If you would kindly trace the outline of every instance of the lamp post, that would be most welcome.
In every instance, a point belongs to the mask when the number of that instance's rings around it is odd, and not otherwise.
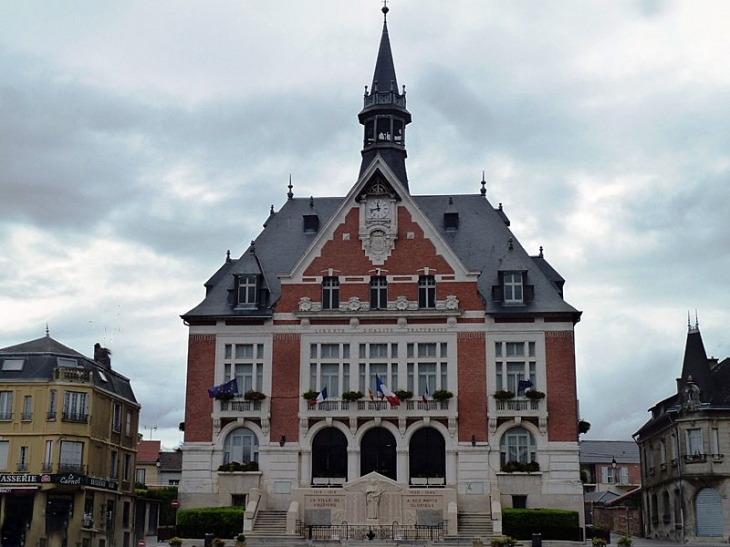
[[[612,457],[611,467],[612,467],[614,485],[618,485],[617,476],[617,463],[615,457]],[[614,520],[613,518],[612,521]]]

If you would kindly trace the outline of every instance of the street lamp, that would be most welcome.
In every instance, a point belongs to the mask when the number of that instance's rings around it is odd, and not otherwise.
[[[613,480],[615,485],[618,484],[617,475],[617,462],[614,456],[612,459],[611,465],[613,472]]]

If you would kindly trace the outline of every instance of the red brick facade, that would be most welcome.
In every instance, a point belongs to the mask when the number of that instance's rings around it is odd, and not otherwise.
[[[271,438],[275,440],[285,436],[288,441],[297,441],[299,428],[297,418],[301,398],[300,383],[300,348],[301,336],[297,334],[274,334],[273,339],[271,412]]]
[[[547,331],[545,335],[546,368],[548,389],[547,394],[548,413],[551,418],[548,424],[548,439],[553,442],[568,441],[578,442],[578,417],[576,375],[574,342],[573,331]]]
[[[208,388],[214,385],[216,335],[197,335],[191,334],[189,337],[186,388],[185,419],[185,431],[184,438],[185,442],[210,442],[212,438],[212,423],[211,414],[213,406],[213,400],[208,397]]]
[[[459,442],[470,442],[473,434],[475,441],[482,442],[487,441],[487,420],[486,365],[485,332],[459,333],[457,337],[457,346],[459,389]]]

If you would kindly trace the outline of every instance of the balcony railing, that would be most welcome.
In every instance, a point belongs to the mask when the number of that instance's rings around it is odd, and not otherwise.
[[[63,411],[62,418],[63,421],[84,423],[88,423],[88,414],[84,413],[68,412]]]
[[[84,474],[85,472],[86,466],[79,463],[74,463],[62,462],[58,464],[58,473],[73,473]]]
[[[306,415],[311,417],[346,416],[362,416],[419,417],[430,416],[436,418],[455,417],[457,410],[457,405],[455,399],[440,401],[429,400],[425,403],[421,400],[411,399],[404,401],[398,406],[392,406],[388,400],[375,400],[363,399],[352,401],[329,399],[312,406],[306,400]]]
[[[92,379],[91,370],[69,367],[57,367],[54,371],[54,380],[81,383],[89,383]]]
[[[540,407],[540,403],[545,399],[528,399],[514,398],[516,399],[511,399],[503,400],[505,399],[496,400],[496,407],[497,411],[521,412],[530,411],[539,411]]]
[[[220,408],[222,412],[261,412],[263,401],[232,400],[227,401],[220,401]]]
[[[697,463],[705,463],[707,460],[707,454],[702,454],[699,453],[695,454],[688,454],[684,455],[684,462],[688,464]]]

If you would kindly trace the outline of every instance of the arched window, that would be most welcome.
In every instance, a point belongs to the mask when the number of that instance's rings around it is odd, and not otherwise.
[[[312,477],[347,477],[347,440],[344,434],[333,426],[322,430],[316,434],[313,440],[312,447]]]
[[[224,453],[223,464],[236,462],[244,464],[253,461],[258,461],[258,440],[255,434],[251,430],[242,427],[231,431],[227,436],[224,442]]]
[[[505,432],[500,441],[500,451],[501,465],[503,466],[508,462],[517,462],[523,464],[527,464],[536,460],[536,445],[533,435],[527,430],[521,427],[514,427]]]
[[[361,477],[373,471],[375,471],[393,480],[397,480],[396,465],[396,442],[394,436],[386,429],[379,426],[368,431],[363,437],[361,445]]]
[[[443,478],[445,475],[445,442],[443,437],[435,428],[425,427],[416,431],[411,439],[409,447],[409,456],[410,478],[418,477],[421,478]]]

